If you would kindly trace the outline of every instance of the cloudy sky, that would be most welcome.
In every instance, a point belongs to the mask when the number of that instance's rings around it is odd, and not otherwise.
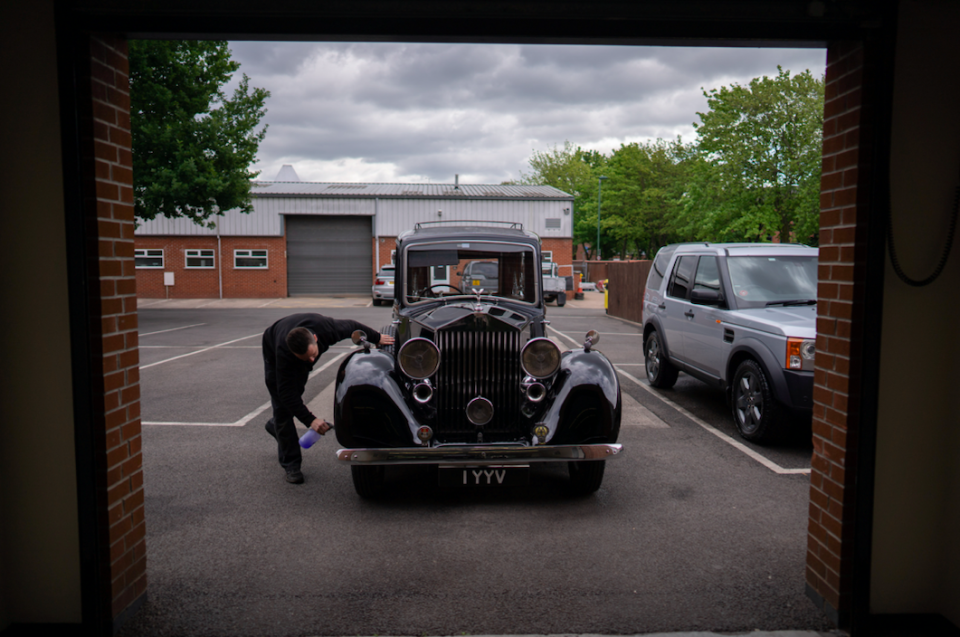
[[[534,150],[547,151],[566,142],[607,153],[625,143],[658,139],[695,140],[693,124],[707,105],[701,90],[750,81],[753,77],[776,75],[778,64],[796,74],[808,69],[819,77],[825,70],[824,49],[772,49],[524,45],[231,42],[231,51],[254,86],[268,89],[267,135],[260,147],[256,166],[261,179],[273,179],[283,164],[292,164],[303,181],[406,183],[452,183],[457,173],[462,183],[496,184],[529,171],[528,161]]]

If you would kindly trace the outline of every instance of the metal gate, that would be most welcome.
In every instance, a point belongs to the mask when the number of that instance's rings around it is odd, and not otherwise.
[[[372,216],[307,216],[285,215],[287,252],[288,296],[340,294],[370,294],[372,282]]]

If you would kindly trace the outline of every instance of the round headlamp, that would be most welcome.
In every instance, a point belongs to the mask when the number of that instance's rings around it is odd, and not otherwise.
[[[436,345],[430,340],[423,338],[415,338],[407,341],[400,349],[397,355],[397,359],[402,372],[411,378],[420,380],[432,376],[438,368],[440,360],[440,352]]]
[[[469,402],[466,409],[466,416],[471,423],[477,426],[481,426],[487,424],[493,419],[494,409],[492,403],[488,399],[481,397],[476,397]]]
[[[535,338],[527,342],[521,353],[521,367],[526,374],[537,379],[544,379],[550,377],[559,369],[561,356],[558,346],[552,341],[546,338]]]

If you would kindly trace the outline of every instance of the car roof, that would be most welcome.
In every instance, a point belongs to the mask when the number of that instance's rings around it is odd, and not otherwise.
[[[454,221],[450,222],[423,222],[417,223],[414,229],[403,233],[397,239],[406,243],[435,240],[439,238],[447,238],[458,240],[466,238],[479,239],[520,241],[539,244],[540,240],[539,236],[532,232],[523,229],[523,224],[512,222],[474,221]]]
[[[770,243],[721,243],[697,242],[693,243],[670,244],[661,249],[667,254],[675,251],[684,254],[694,253],[733,256],[773,255],[794,254],[808,256],[816,256],[819,248],[798,244]]]

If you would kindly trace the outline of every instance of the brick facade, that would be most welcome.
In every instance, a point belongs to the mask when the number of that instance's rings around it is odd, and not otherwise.
[[[862,166],[867,158],[860,145],[862,93],[864,81],[864,49],[860,44],[833,43],[828,47],[822,163],[818,311],[813,422],[813,451],[810,493],[806,580],[809,594],[833,620],[843,625],[852,608],[854,576],[854,510],[857,416],[853,407],[858,403],[852,389],[860,360],[852,325],[861,323],[863,274],[854,264],[864,261],[864,241],[858,241],[858,229],[865,225],[863,201]]]
[[[137,294],[138,298],[219,298],[222,292],[223,298],[281,298],[287,296],[287,267],[284,237],[221,237],[219,249],[216,237],[176,237],[138,236],[135,242],[136,249],[164,249],[164,267],[159,269],[136,268]],[[234,250],[268,250],[268,268],[263,270],[234,268]],[[186,268],[186,250],[214,250],[214,268]],[[173,272],[174,286],[164,286],[164,272]]]
[[[99,291],[100,335],[91,334],[92,343],[101,353],[100,366],[102,385],[94,384],[94,403],[102,406],[102,416],[94,425],[94,459],[100,491],[97,501],[98,543],[110,552],[102,565],[110,616],[116,618],[147,592],[143,475],[142,468],[136,283],[134,269],[134,221],[127,41],[113,38],[90,38],[90,137],[84,138],[85,212],[95,218],[98,233],[97,252],[87,257],[97,261]]]

